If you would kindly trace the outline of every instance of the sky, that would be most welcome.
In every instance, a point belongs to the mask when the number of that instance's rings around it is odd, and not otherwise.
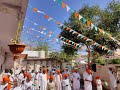
[[[61,31],[57,25],[53,22],[51,21],[47,21],[49,20],[45,19],[43,14],[33,12],[33,8],[37,8],[38,10],[42,11],[56,20],[62,23],[65,21],[67,21],[71,13],[70,10],[68,13],[65,8],[64,10],[61,5],[58,4],[57,0],[56,1],[55,3],[54,0],[29,0],[29,3],[26,14],[26,18],[24,22],[24,26],[22,34],[21,40],[29,45],[35,46],[36,45],[38,41],[47,42],[48,42],[50,47],[59,51],[61,48],[62,43],[60,44],[58,44],[52,39],[57,38]],[[104,9],[108,3],[112,1],[113,0],[61,0],[64,2],[73,10],[77,10],[81,9],[84,4],[88,4],[89,6],[98,5],[100,6],[100,8]],[[38,32],[39,30],[40,32],[44,31],[44,34],[46,31],[47,35],[51,30],[53,33],[51,37],[49,37],[47,36]],[[48,29],[46,30],[42,30],[41,31],[40,26],[43,26]],[[36,35],[41,37],[45,39],[43,40],[39,38],[37,38],[34,36],[32,35]],[[37,31],[34,31],[27,28],[32,28]],[[38,24],[38,26],[32,24],[34,23]],[[26,33],[27,31],[31,34]],[[82,54],[84,51],[83,49]],[[32,23],[31,22],[32,20]]]

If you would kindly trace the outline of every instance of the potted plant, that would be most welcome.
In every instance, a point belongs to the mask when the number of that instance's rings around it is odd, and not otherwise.
[[[13,54],[13,58],[14,60],[19,58],[20,54],[24,51],[26,45],[22,44],[20,44],[20,40],[21,30],[21,23],[20,25],[21,21],[20,23],[22,16],[21,18],[19,13],[18,16],[18,26],[17,30],[16,35],[12,40],[12,44],[8,45],[10,50],[12,53]]]

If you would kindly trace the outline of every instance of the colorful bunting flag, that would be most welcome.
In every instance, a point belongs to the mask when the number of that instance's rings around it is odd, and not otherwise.
[[[45,18],[48,19],[50,17],[47,15],[45,15]]]
[[[71,11],[70,10],[70,7],[67,5],[66,4],[67,12]]]
[[[66,6],[66,5],[63,1],[62,3],[62,8],[65,8]]]
[[[75,18],[78,18],[79,17],[79,13],[77,12],[75,12]]]

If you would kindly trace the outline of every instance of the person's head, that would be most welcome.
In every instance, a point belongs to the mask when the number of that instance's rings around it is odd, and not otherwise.
[[[7,74],[8,78],[12,75],[10,73]]]
[[[9,82],[9,78],[7,76],[3,78],[3,83],[8,83]]]
[[[38,73],[36,70],[35,74],[37,75]]]
[[[32,73],[34,73],[34,70],[32,70]]]
[[[51,75],[49,80],[50,80],[51,83],[54,79],[54,77],[55,76]]]
[[[78,72],[78,68],[74,68],[76,69],[73,71],[77,73]]]
[[[44,74],[48,71],[47,70],[46,68],[43,68],[43,72]]]
[[[56,74],[60,74],[60,70],[55,71],[58,73]]]
[[[66,71],[68,71],[68,67],[66,67]]]
[[[112,71],[112,67],[109,67],[109,70]]]
[[[27,80],[30,81],[31,81],[32,77],[31,74],[27,74]]]
[[[67,79],[68,78],[68,74],[64,74],[64,78]]]
[[[94,78],[99,79],[100,79],[100,76],[97,76]]]
[[[18,82],[16,78],[13,82],[13,86],[15,87],[18,86]]]

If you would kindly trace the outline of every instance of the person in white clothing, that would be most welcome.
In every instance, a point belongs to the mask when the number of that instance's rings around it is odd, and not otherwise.
[[[80,88],[80,77],[81,79],[79,72],[78,74],[78,69],[76,67],[73,74],[72,73],[73,86],[73,90],[79,90]]]
[[[41,83],[40,90],[47,90],[47,78],[48,80],[47,69],[45,68],[43,68],[43,72],[40,77],[41,81],[40,79]]]
[[[83,74],[84,80],[84,90],[92,90],[92,71],[90,69],[86,68],[86,70]]]
[[[33,87],[33,81],[31,81],[32,78],[30,73],[29,75],[28,73],[27,78],[24,82],[24,87],[23,85],[22,90],[34,90]]]
[[[61,75],[60,70],[57,70],[57,75],[56,73],[55,78],[56,90],[62,90],[62,84],[61,86],[62,78],[62,73]]]
[[[19,85],[17,80],[14,80],[13,83],[13,88],[10,90],[22,90],[22,89]]]
[[[96,76],[96,82],[97,90],[102,90],[102,83],[99,76]]]
[[[71,86],[68,78],[68,74],[64,74],[64,78],[62,82],[63,90],[71,90]]]
[[[117,85],[117,81],[115,75],[115,73],[112,67],[109,67],[109,71],[108,71],[110,82],[110,84],[111,90],[116,90]]]
[[[7,79],[8,78],[4,77],[2,83],[0,85],[0,90],[7,90],[8,82],[7,84]]]
[[[34,79],[34,83],[36,84],[35,89],[36,90],[40,89],[39,88],[39,76],[38,72],[35,72],[34,77],[33,75]]]
[[[48,83],[47,84],[47,90],[56,90],[55,87],[55,82],[52,80],[54,80],[54,76],[52,75],[51,75]]]

